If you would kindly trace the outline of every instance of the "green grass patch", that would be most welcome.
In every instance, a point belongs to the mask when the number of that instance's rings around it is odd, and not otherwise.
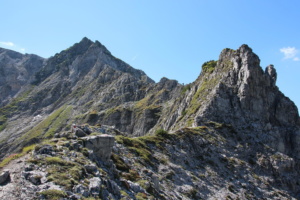
[[[72,106],[62,106],[51,114],[51,115],[41,122],[36,126],[34,128],[27,132],[21,137],[17,140],[17,143],[21,143],[26,144],[30,142],[31,140],[36,139],[36,141],[38,141],[42,139],[49,138],[53,136],[55,132],[60,130],[67,125],[67,121],[72,110]]]
[[[152,157],[151,152],[149,148],[144,141],[140,140],[140,138],[131,138],[123,136],[117,136],[115,137],[117,142],[123,144],[128,147],[131,151],[135,153],[146,162],[149,164],[153,164],[151,162]]]
[[[105,112],[105,116],[109,116],[113,114],[114,113],[122,111],[122,107],[121,106],[117,106],[106,110]]]
[[[140,177],[139,173],[135,170],[129,170],[129,172],[127,173],[122,173],[121,176],[126,179],[132,181],[136,182],[137,181],[142,178]]]
[[[135,111],[137,116],[139,116],[143,111],[148,110],[159,110],[161,109],[161,105],[158,104],[159,99],[158,101],[160,95],[165,92],[165,89],[163,89],[154,95],[153,94],[149,95],[137,102],[136,103],[134,107],[134,111]]]
[[[136,194],[135,197],[137,200],[148,200],[148,198],[147,194],[139,192],[139,193]]]
[[[214,71],[217,64],[217,61],[212,60],[210,61],[205,62],[202,66],[202,71],[206,73],[212,73]]]
[[[85,170],[81,163],[79,163],[68,161],[65,160],[60,157],[44,157],[46,158],[36,159],[32,159],[27,162],[30,162],[36,164],[40,166],[46,166],[47,172],[47,179],[48,181],[52,181],[56,184],[65,187],[65,188],[70,190],[77,184],[82,180],[84,179],[85,175]]]
[[[200,127],[190,128],[186,128],[188,127],[179,130],[175,132],[174,136],[177,138],[181,138],[193,135],[199,135],[203,136],[206,132],[207,134],[208,128],[205,126],[198,126]]]
[[[18,108],[19,104],[27,100],[28,100],[29,95],[33,88],[32,86],[30,89],[22,93],[17,97],[12,100],[9,104],[1,108],[0,109],[0,131],[4,130],[7,124],[7,118],[17,111],[18,111]]]
[[[157,131],[156,129],[155,136],[165,138],[170,138],[170,134],[166,131],[163,129],[158,129]]]
[[[49,138],[53,137],[56,132],[60,130],[65,126],[67,125],[67,122],[70,116],[70,114],[72,111],[72,106],[68,106],[66,107],[62,107],[63,111],[61,111],[57,117],[53,120],[50,127],[47,131],[44,136],[44,138]]]
[[[181,90],[181,94],[185,94],[187,92],[185,91],[190,91],[191,88],[191,84],[186,84],[188,85],[183,86]]]
[[[46,164],[51,165],[51,164],[53,165],[57,165],[64,166],[73,165],[73,164],[67,161],[66,161],[59,157],[46,157],[45,160]]]
[[[128,172],[130,168],[119,155],[112,153],[111,158],[114,163],[115,164],[117,169],[119,170]]]
[[[39,192],[39,194],[45,196],[46,199],[51,199],[56,200],[64,198],[68,197],[67,196],[67,195],[64,191],[53,189],[49,189],[51,190],[45,190],[41,192]]]
[[[213,77],[215,78],[206,79],[202,82],[200,86],[194,95],[191,101],[190,106],[187,110],[187,114],[190,115],[195,114],[198,110],[203,102],[207,99],[209,92],[216,86],[219,81],[219,78],[217,77]]]

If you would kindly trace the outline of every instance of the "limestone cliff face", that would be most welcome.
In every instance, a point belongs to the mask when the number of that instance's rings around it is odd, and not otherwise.
[[[213,91],[214,97],[211,101],[211,106],[204,111],[198,113],[199,116],[205,117],[233,124],[242,124],[246,122],[249,124],[253,123],[257,123],[263,126],[269,123],[274,126],[299,125],[299,115],[296,107],[292,101],[291,101],[280,92],[276,86],[276,78],[277,76],[275,68],[271,65],[266,68],[265,73],[261,68],[259,64],[260,60],[247,45],[243,45],[236,51],[225,49],[221,54],[218,63],[215,68],[214,76],[218,76],[220,70],[224,71]],[[197,124],[201,123],[201,117],[198,117]],[[227,67],[230,69],[223,69]]]
[[[239,130],[249,134],[256,132],[265,142],[281,152],[288,153],[293,153],[298,157],[300,156],[299,152],[299,138],[300,129],[299,116],[297,108],[293,102],[282,94],[276,85],[276,80],[277,76],[276,71],[272,65],[268,66],[264,72],[259,65],[260,60],[247,45],[243,45],[236,51],[226,49],[221,54],[214,73],[218,74],[220,69],[225,72],[221,75],[220,80],[212,91],[213,96],[204,109],[199,109],[195,122],[196,125],[201,125],[205,119],[231,124]]]
[[[242,45],[238,50],[224,49],[221,53],[218,61],[211,61],[204,64],[200,75],[196,81],[182,88],[183,93],[180,97],[173,99],[170,107],[166,111],[168,118],[163,118],[160,122],[165,129],[172,130],[187,126],[194,127],[202,125],[208,121],[214,121],[233,125],[237,130],[246,134],[258,135],[259,138],[279,151],[300,156],[299,152],[299,116],[297,108],[293,102],[282,94],[276,85],[277,74],[273,65],[268,66],[264,72],[260,66],[260,61],[257,55],[253,53],[251,48],[246,45]]]

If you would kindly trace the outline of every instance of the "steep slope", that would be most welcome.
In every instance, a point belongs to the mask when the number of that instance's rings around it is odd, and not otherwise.
[[[229,123],[233,124],[237,126],[259,121],[260,124],[265,125],[269,123],[274,126],[299,125],[299,115],[295,104],[281,93],[276,85],[276,78],[277,76],[275,68],[271,65],[267,67],[264,73],[259,64],[259,59],[247,45],[242,45],[238,50],[224,49],[222,52],[218,61],[210,61],[203,64],[201,73],[197,80],[191,84],[183,87],[183,96],[174,101],[178,102],[174,107],[179,107],[178,111],[174,114],[177,121],[166,128],[170,128],[176,124],[181,122],[184,124],[188,121],[190,126],[196,126],[201,124],[201,120],[210,119],[217,121]]]
[[[26,155],[20,161],[28,157],[28,152],[33,151],[31,158],[18,168],[19,177],[3,187],[3,198],[10,194],[10,188],[26,188],[23,198],[51,198],[51,195],[72,199],[91,197],[106,199],[241,199],[298,199],[299,195],[300,120],[298,110],[292,101],[281,93],[276,85],[277,74],[274,66],[270,65],[263,72],[258,56],[246,45],[242,45],[238,50],[224,49],[221,53],[218,61],[209,61],[203,64],[201,74],[192,84],[182,85],[176,81],[163,78],[156,84],[141,71],[133,68],[115,57],[100,43],[84,38],[80,42],[48,59],[43,61],[30,76],[24,87],[15,91],[15,97],[0,107],[0,158],[22,149],[21,153],[6,158],[10,159]],[[81,124],[86,123],[92,136],[83,137],[86,133],[70,132],[72,123]],[[10,61],[12,67],[16,68],[19,57]],[[102,133],[114,135],[117,143],[113,143],[112,137]],[[21,193],[14,193],[16,199]]]
[[[164,117],[159,120],[158,125],[167,130],[176,130],[183,127],[197,127],[208,121],[215,121],[221,123],[230,124],[238,130],[246,135],[257,134],[259,139],[270,145],[281,152],[299,156],[299,145],[300,123],[298,109],[292,101],[281,93],[276,85],[277,74],[275,69],[272,65],[268,66],[264,72],[259,65],[260,60],[247,45],[242,45],[238,50],[224,49],[221,53],[218,61],[210,61],[202,65],[202,72],[196,81],[186,86],[182,87],[182,93],[180,97],[171,100],[170,106],[166,109]]]
[[[34,78],[34,74],[39,71],[42,67],[45,59],[35,55],[29,54],[24,55],[20,53],[0,48],[0,94],[1,92],[0,101],[0,108],[8,103],[9,103],[12,98],[19,92],[25,89]]]
[[[133,68],[127,64],[111,55],[107,49],[97,41],[93,42],[83,37],[82,41],[48,59],[40,69],[32,77],[31,86],[27,90],[20,94],[7,105],[0,109],[1,127],[0,141],[1,157],[6,152],[14,151],[19,146],[23,146],[39,140],[38,137],[49,137],[54,134],[54,128],[58,131],[64,126],[76,122],[80,123],[84,121],[86,116],[81,114],[91,112],[96,109],[103,110],[114,107],[123,103],[140,100],[146,95],[146,88],[154,82],[141,71]],[[57,117],[61,116],[63,112],[64,119],[60,124],[53,128],[50,134],[47,126],[36,131],[31,129],[42,121],[45,124],[51,125]],[[51,119],[51,113],[57,109],[61,109],[52,115],[56,118]],[[66,111],[64,110],[67,104],[70,105]],[[68,114],[68,119],[65,118]]]

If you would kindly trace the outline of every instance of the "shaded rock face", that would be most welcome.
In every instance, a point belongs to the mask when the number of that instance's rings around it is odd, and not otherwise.
[[[30,82],[34,79],[34,74],[39,71],[42,67],[45,59],[35,55],[27,54],[24,55],[20,53],[0,48],[0,94],[1,92],[0,101],[0,106],[6,105],[16,94],[27,86],[28,86]]]

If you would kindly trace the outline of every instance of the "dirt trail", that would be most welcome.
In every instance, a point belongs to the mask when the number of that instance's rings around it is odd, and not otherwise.
[[[24,156],[19,158],[12,161],[0,171],[9,171],[10,173],[10,181],[6,184],[0,186],[0,199],[7,200],[18,200],[22,199],[23,200],[28,199],[32,199],[32,198],[34,194],[30,195],[31,191],[25,183],[24,177],[22,175],[22,171],[24,171],[24,168],[26,164],[26,160],[29,158],[29,154],[24,155]]]

